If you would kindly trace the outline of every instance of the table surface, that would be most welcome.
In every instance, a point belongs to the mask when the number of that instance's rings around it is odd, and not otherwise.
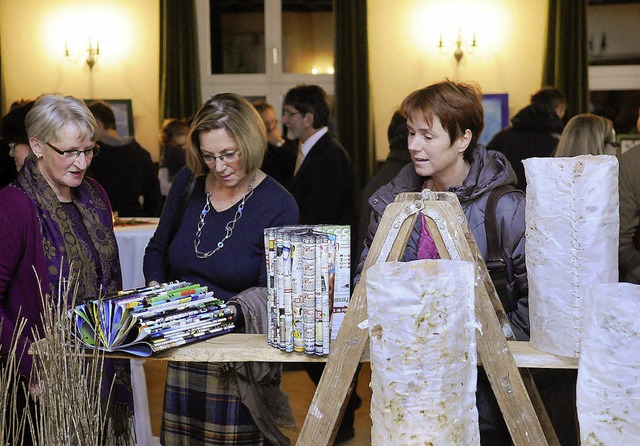
[[[266,335],[253,335],[237,333],[230,333],[158,353],[145,359],[165,361],[206,362],[290,362],[294,363],[305,362],[327,362],[328,355],[323,357],[298,353],[286,353],[268,345]],[[528,342],[518,341],[507,341],[517,366],[523,368],[543,368],[578,369],[578,358],[562,357],[536,350]],[[136,358],[127,354],[109,353],[109,357]],[[367,345],[363,354],[362,361],[369,362],[369,350]]]
[[[155,232],[159,219],[157,218],[138,218],[146,224],[120,225],[114,227],[115,236],[118,245],[120,262],[121,266],[123,283],[122,289],[140,288],[145,286],[143,270],[143,262],[145,250],[150,239]]]

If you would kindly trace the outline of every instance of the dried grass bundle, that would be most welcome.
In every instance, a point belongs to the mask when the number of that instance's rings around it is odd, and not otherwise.
[[[25,319],[18,317],[19,322],[15,327],[6,362],[0,362],[0,445],[15,445],[22,444],[22,440],[26,421],[26,412],[18,404],[20,392],[26,401],[29,397],[28,390],[21,381],[18,366],[22,357],[22,353],[17,353],[17,345],[26,323]],[[2,327],[2,320],[0,320],[0,332]]]
[[[42,333],[33,333],[34,341],[32,351],[34,359],[32,392],[37,400],[35,417],[27,416],[32,433],[34,445],[61,446],[99,446],[115,444],[122,445],[131,443],[120,437],[116,442],[111,424],[108,422],[107,409],[113,386],[113,379],[107,389],[102,386],[103,378],[104,354],[95,348],[89,357],[75,340],[71,318],[67,316],[68,309],[74,307],[78,286],[78,275],[71,273],[69,280],[60,279],[57,300],[48,295],[43,298]]]

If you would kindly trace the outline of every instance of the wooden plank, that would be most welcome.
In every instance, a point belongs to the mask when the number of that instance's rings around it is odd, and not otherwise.
[[[297,440],[297,445],[308,445],[321,446],[331,444],[341,416],[346,406],[345,402],[354,376],[368,337],[368,327],[361,325],[367,318],[366,294],[363,277],[354,289],[346,315],[331,352]],[[366,260],[363,273],[364,275],[370,266],[381,261],[394,261],[400,258],[416,219],[416,213],[406,215],[407,204],[391,202],[384,214]],[[388,245],[384,246],[387,239],[395,240],[387,257]]]
[[[104,357],[130,359],[141,359],[153,361],[215,362],[249,362],[253,361],[264,362],[302,363],[307,362],[327,362],[328,357],[283,352],[268,345],[266,334],[255,334],[229,333],[224,335],[173,349],[145,358],[122,353],[106,353]],[[562,357],[539,351],[532,347],[529,342],[519,341],[509,341],[508,344],[517,366],[523,368],[578,369],[578,358]],[[369,362],[368,338],[367,343],[359,362]],[[41,339],[38,343],[47,341]]]

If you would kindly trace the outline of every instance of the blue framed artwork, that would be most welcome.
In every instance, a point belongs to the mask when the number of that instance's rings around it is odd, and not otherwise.
[[[134,137],[134,129],[132,107],[132,99],[100,99],[108,104],[112,109],[114,113],[116,122],[116,130],[121,137]],[[85,103],[88,105],[99,99],[84,99]]]
[[[509,122],[508,94],[505,93],[501,94],[483,94],[482,102],[484,113],[484,130],[480,136],[479,143],[485,145],[489,142],[494,135],[504,128],[508,126]]]

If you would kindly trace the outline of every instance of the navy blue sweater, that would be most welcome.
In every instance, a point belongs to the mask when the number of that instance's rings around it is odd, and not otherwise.
[[[171,280],[185,280],[208,286],[215,296],[225,301],[242,291],[254,286],[266,286],[266,267],[263,232],[264,228],[296,224],[298,220],[298,211],[294,198],[279,184],[268,176],[256,187],[253,194],[246,202],[242,217],[237,221],[231,237],[224,242],[224,247],[207,259],[200,259],[195,256],[194,241],[200,214],[205,204],[205,177],[199,178],[184,212],[182,221],[172,240],[168,240],[177,215],[180,196],[190,180],[190,173],[185,167],[176,175],[162,214],[159,225],[146,250],[144,261],[144,272],[147,283],[153,280],[162,283]],[[213,250],[224,237],[226,224],[233,220],[237,208],[237,204],[221,213],[212,208],[206,216],[199,249],[202,253]],[[168,256],[164,255],[168,246]]]

